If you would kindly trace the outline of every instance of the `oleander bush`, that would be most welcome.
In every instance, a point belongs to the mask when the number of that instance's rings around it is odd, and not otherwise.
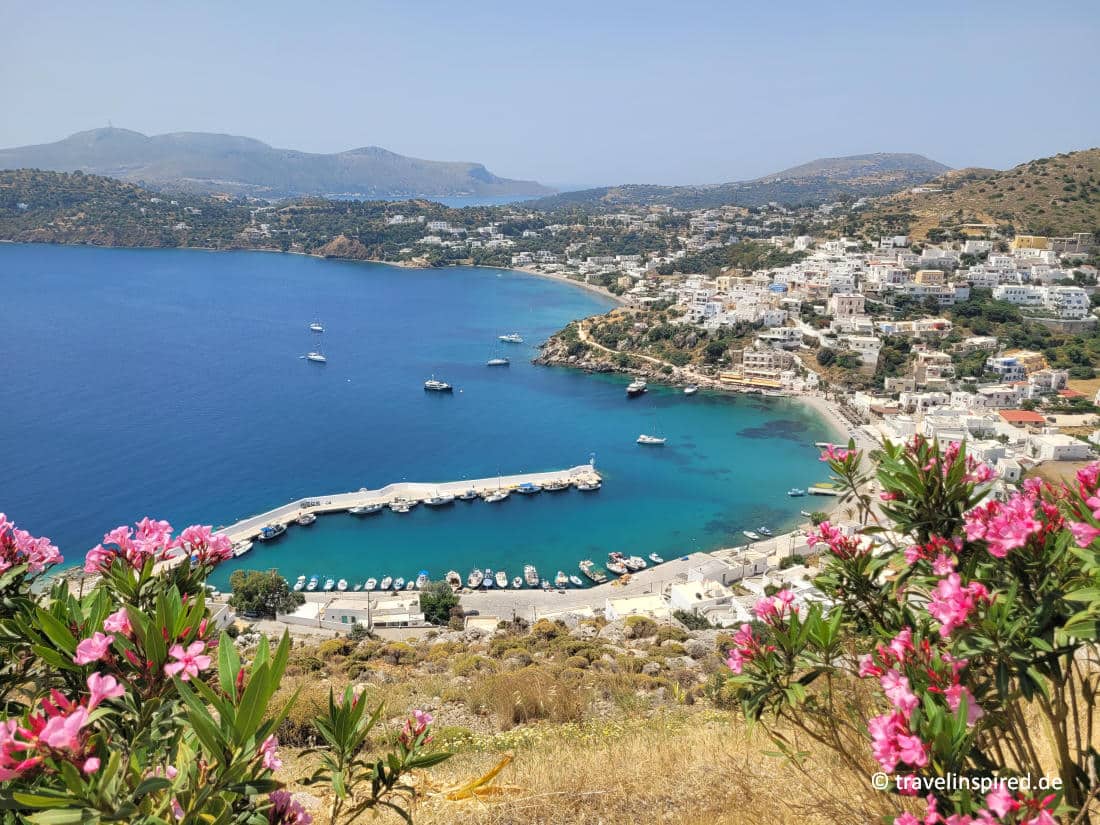
[[[1096,645],[1100,618],[1100,464],[1081,469],[1073,486],[1028,479],[1020,491],[994,496],[995,473],[956,444],[946,447],[918,437],[903,445],[882,444],[874,473],[883,492],[873,499],[868,491],[872,474],[853,444],[823,455],[863,527],[849,534],[824,520],[810,538],[829,555],[815,583],[826,600],[801,602],[786,588],[759,601],[754,622],[742,624],[730,643],[728,665],[734,676],[709,685],[715,700],[736,697],[747,716],[769,728],[779,749],[797,763],[799,745],[780,727],[834,751],[837,767],[882,782],[881,808],[898,825],[1024,823],[1087,822],[1098,810],[1097,695],[1100,671]]]
[[[205,580],[215,565],[231,556],[229,541],[206,527],[192,526],[174,537],[169,523],[144,519],[133,528],[117,527],[86,555],[84,570],[95,582],[76,596],[65,581],[55,581],[40,595],[34,587],[63,558],[48,539],[32,537],[0,515],[0,821],[6,825],[116,822],[140,825],[254,825],[282,823],[305,825],[312,819],[273,776],[281,766],[277,733],[292,714],[296,696],[277,695],[290,657],[290,639],[285,635],[276,645],[263,638],[244,660],[229,635],[217,632],[206,605]],[[366,713],[367,702],[349,690],[339,699],[332,696],[309,720],[320,742],[318,771],[304,781],[328,784],[332,790],[331,823],[350,823],[371,809],[391,808],[406,817],[412,789],[405,778],[411,770],[435,765],[450,754],[426,752],[431,717],[416,710],[390,750],[377,759],[364,745],[383,708]]]

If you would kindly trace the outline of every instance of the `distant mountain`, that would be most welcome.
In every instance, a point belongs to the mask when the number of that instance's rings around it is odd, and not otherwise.
[[[694,186],[625,185],[562,193],[524,205],[545,210],[571,207],[600,209],[628,205],[666,204],[678,208],[704,208],[724,205],[757,206],[772,202],[788,205],[815,205],[848,196],[857,198],[884,195],[917,185],[946,172],[950,167],[917,154],[878,153],[865,155],[820,159],[750,181]]]
[[[54,143],[0,150],[0,169],[34,168],[52,171],[82,171],[116,178],[162,190],[198,193],[226,193],[267,198],[280,198],[307,195],[357,196],[365,198],[542,195],[555,191],[538,183],[497,177],[478,163],[429,161],[404,156],[376,147],[366,147],[333,154],[316,154],[276,148],[251,138],[209,133],[174,133],[150,136],[126,129],[110,128],[81,132]]]
[[[1060,236],[1078,232],[1100,232],[1100,147],[1030,161],[1005,171],[976,168],[956,170],[929,181],[915,191],[908,190],[882,199],[860,216],[860,222],[874,234],[909,234],[916,238],[925,238],[931,229],[956,227],[964,223],[983,223],[1012,226],[1017,233]]]

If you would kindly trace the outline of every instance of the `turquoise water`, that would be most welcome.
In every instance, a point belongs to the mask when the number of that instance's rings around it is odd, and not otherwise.
[[[0,444],[7,469],[0,478],[0,508],[33,532],[51,536],[74,562],[108,529],[150,514],[181,527],[192,522],[225,524],[295,499],[399,481],[443,481],[570,467],[595,456],[606,483],[600,492],[546,494],[489,505],[479,502],[361,519],[329,515],[219,569],[214,582],[223,586],[234,566],[277,567],[288,576],[317,573],[356,580],[375,577],[502,566],[515,575],[527,561],[549,574],[614,550],[671,555],[729,544],[762,523],[777,530],[792,523],[807,502],[784,494],[824,477],[811,442],[828,438],[828,427],[807,407],[781,398],[694,396],[657,388],[638,400],[625,399],[625,379],[531,365],[536,344],[571,319],[607,310],[606,299],[567,285],[512,272],[478,269],[415,270],[276,254],[0,245],[5,331],[1,339]],[[453,396],[424,393],[421,383],[433,373],[456,386]],[[634,441],[641,431],[667,436],[665,448],[640,448]],[[319,343],[330,360],[320,367],[299,357]],[[516,330],[529,342],[519,346],[498,345],[496,335]],[[486,368],[484,360],[504,352],[512,358],[509,368]],[[327,325],[323,336],[306,331],[314,317]]]

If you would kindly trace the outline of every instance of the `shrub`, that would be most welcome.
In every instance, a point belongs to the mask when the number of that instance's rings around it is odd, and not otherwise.
[[[574,685],[564,683],[546,670],[538,667],[527,667],[520,670],[494,675],[486,678],[472,688],[467,700],[471,711],[492,715],[503,729],[507,729],[515,725],[542,719],[557,722],[576,721],[582,717],[587,701],[582,692]]]
[[[548,619],[540,619],[532,626],[530,631],[533,636],[543,639],[547,641],[566,634],[567,630],[566,626],[561,621],[552,621]]]
[[[485,671],[494,669],[494,665],[492,661],[482,656],[470,653],[464,655],[460,655],[454,658],[451,665],[452,672],[457,676],[466,676],[479,671]]]
[[[656,642],[660,643],[669,640],[678,642],[682,642],[689,638],[689,634],[681,628],[675,625],[661,625],[656,632]]]
[[[410,665],[416,663],[418,656],[417,650],[405,642],[391,642],[383,646],[378,652],[378,657],[391,664],[398,665]]]
[[[565,661],[565,666],[572,668],[585,669],[589,667],[590,661],[586,658],[582,656],[571,656]]]
[[[328,659],[334,656],[343,656],[349,654],[353,648],[353,644],[345,639],[329,639],[321,642],[317,648],[317,656],[323,660]]]
[[[629,638],[639,639],[655,635],[658,629],[657,623],[651,618],[644,616],[628,616],[625,622],[626,636]]]

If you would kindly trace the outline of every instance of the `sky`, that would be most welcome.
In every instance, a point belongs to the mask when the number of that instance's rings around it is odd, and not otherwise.
[[[0,0],[0,147],[51,142],[74,132],[111,124],[143,132],[206,131],[252,136],[279,147],[326,153],[372,144],[422,159],[480,161],[496,174],[557,184],[710,183],[752,178],[819,157],[882,151],[918,152],[952,166],[1007,167],[1040,156],[1100,145],[1100,115],[1095,46],[1100,40],[1100,5],[1093,0],[1055,2],[853,2],[627,1],[483,2],[385,1],[149,2],[40,3]]]

